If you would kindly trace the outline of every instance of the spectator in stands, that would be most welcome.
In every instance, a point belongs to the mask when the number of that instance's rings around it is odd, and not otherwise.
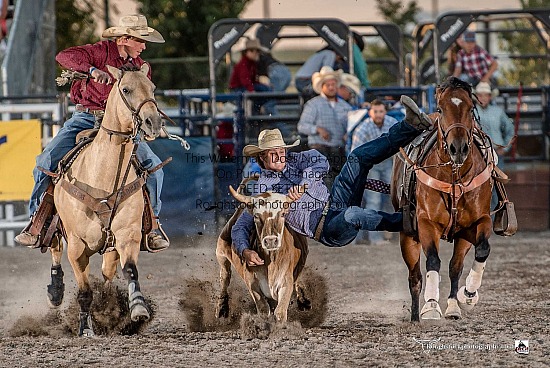
[[[66,49],[57,54],[56,59],[63,68],[89,75],[89,78],[74,80],[71,87],[71,100],[76,106],[76,110],[70,119],[66,121],[58,133],[47,145],[44,150],[36,159],[36,166],[33,172],[35,183],[30,201],[31,223],[14,239],[20,244],[33,247],[38,243],[38,234],[33,234],[29,231],[35,213],[39,207],[41,199],[51,182],[51,177],[37,168],[41,167],[53,172],[57,169],[58,164],[68,151],[74,147],[77,134],[86,129],[91,129],[100,125],[108,97],[113,85],[113,77],[108,73],[107,65],[129,70],[138,69],[146,62],[139,56],[146,47],[146,42],[163,43],[164,39],[160,33],[147,25],[147,19],[142,15],[129,15],[121,18],[118,26],[107,28],[101,37],[114,39]],[[147,180],[147,187],[150,194],[154,215],[158,217],[161,206],[160,196],[163,180],[162,170],[157,170],[151,174]],[[161,160],[157,157],[145,142],[140,142],[137,151],[137,158],[146,169],[151,169],[160,164]],[[154,250],[161,250],[169,247],[169,242],[160,234],[152,232],[148,236],[149,246]]]
[[[316,95],[316,93],[313,89],[312,84],[312,78],[313,74],[320,71],[322,67],[327,66],[333,69],[336,64],[338,64],[337,60],[342,58],[333,50],[329,47],[323,49],[318,51],[307,59],[305,63],[298,70],[295,75],[295,87],[302,95],[306,101],[310,99]]]
[[[372,102],[368,113],[370,117],[360,123],[358,127],[354,130],[352,138],[352,151],[358,147],[379,137],[384,133],[388,133],[391,127],[399,122],[397,120],[387,115],[386,106],[381,100],[375,99]],[[390,195],[369,190],[365,190],[363,197],[363,207],[368,206],[368,208],[380,211],[387,211],[391,210],[390,199]],[[373,166],[368,175],[369,179],[379,180],[387,184],[391,184],[393,158],[391,157]],[[378,244],[384,242],[383,233],[379,232],[369,232],[368,236],[371,244]]]
[[[256,195],[266,191],[272,191],[286,195],[295,201],[285,216],[285,224],[298,233],[318,241],[327,246],[340,247],[352,242],[359,230],[386,231],[402,231],[402,213],[387,213],[359,207],[369,171],[375,162],[380,162],[394,154],[413,139],[424,129],[428,128],[431,123],[428,117],[421,113],[412,100],[404,97],[407,110],[405,119],[390,129],[389,133],[354,150],[350,155],[329,192],[321,179],[329,169],[327,161],[319,152],[312,150],[301,152],[287,152],[287,149],[299,145],[299,140],[287,145],[277,129],[261,131],[258,137],[258,145],[249,145],[243,148],[243,156],[255,157],[261,169],[258,185],[254,186]],[[256,266],[264,264],[264,260],[250,247],[250,236],[254,230],[254,219],[248,211],[244,211],[231,229],[232,246],[236,252],[248,266]],[[307,183],[305,192],[299,188]]]
[[[312,79],[312,84],[313,90],[320,95],[315,97],[307,102],[304,106],[300,119],[297,126],[298,132],[308,136],[308,144],[310,148],[315,149],[328,158],[331,169],[326,181],[329,188],[345,161],[344,140],[347,124],[347,113],[353,109],[349,104],[337,95],[341,80],[342,70],[335,71],[329,66],[323,66],[320,71],[313,74]]]
[[[241,59],[234,67],[230,77],[229,88],[232,92],[267,92],[273,90],[267,85],[259,82],[258,65],[261,51],[268,51],[260,43],[258,39],[247,39],[245,43],[244,47],[241,51]],[[254,114],[259,114],[263,105],[265,115],[276,115],[276,105],[274,99],[254,99]]]
[[[487,51],[476,44],[475,33],[467,30],[463,35],[463,47],[457,54],[457,58],[453,75],[454,76],[470,83],[475,86],[480,82],[492,83],[495,84],[493,76],[498,67],[498,63]]]
[[[514,135],[514,126],[504,110],[500,107],[491,103],[493,91],[488,83],[481,82],[476,86],[475,93],[479,101],[477,108],[479,119],[479,124],[482,130],[491,138],[496,152],[499,157],[498,167],[503,168],[503,156],[509,151],[511,147],[510,143]],[[497,203],[496,191],[494,189],[490,208],[494,209]]]
[[[8,31],[7,21],[8,11],[8,0],[0,0],[0,41],[4,39],[7,35]]]
[[[354,44],[353,45],[353,53],[354,73],[360,81],[362,86],[365,88],[370,88],[370,83],[368,77],[368,70],[367,65],[363,56],[363,52],[365,45],[361,35],[353,31]]]
[[[361,83],[359,79],[354,75],[347,73],[342,73],[340,86],[338,90],[338,96],[345,100],[347,102],[353,107],[356,108],[360,107],[361,103]]]
[[[265,51],[261,50],[257,70],[259,77],[267,77],[268,80],[263,84],[269,84],[273,92],[285,92],[289,86],[292,78],[289,68],[283,63],[273,57],[272,53],[268,50]]]

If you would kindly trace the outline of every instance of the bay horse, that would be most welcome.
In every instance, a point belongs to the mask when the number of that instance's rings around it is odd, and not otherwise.
[[[400,237],[401,252],[409,271],[409,287],[412,300],[411,321],[423,319],[440,319],[442,314],[439,304],[439,291],[440,275],[439,240],[444,239],[454,243],[453,254],[449,264],[450,289],[445,317],[455,319],[461,318],[461,309],[470,310],[478,301],[481,282],[486,262],[490,252],[489,238],[492,230],[490,207],[494,161],[491,148],[484,153],[475,143],[476,137],[485,134],[479,130],[476,120],[471,86],[457,78],[451,77],[436,89],[437,112],[430,115],[437,138],[433,147],[426,147],[423,160],[413,162],[406,156],[409,165],[401,160],[395,159],[392,184],[392,202],[397,211],[400,207],[398,190],[404,190],[403,177],[407,174],[406,170],[412,170],[417,179],[415,188],[417,233],[401,232]],[[459,280],[463,269],[464,259],[473,244],[475,248],[475,259],[464,286],[459,291]],[[419,314],[419,296],[422,289],[422,276],[420,266],[421,250],[426,255],[426,283],[424,295],[425,303]]]
[[[149,320],[150,314],[140,290],[137,265],[140,248],[144,198],[142,187],[145,181],[143,177],[138,176],[131,163],[141,137],[150,140],[156,138],[162,129],[162,121],[154,96],[155,85],[146,77],[150,67],[146,63],[138,71],[123,71],[108,65],[109,72],[116,80],[107,100],[104,118],[96,137],[74,160],[72,164],[59,178],[54,190],[54,202],[64,229],[63,235],[67,243],[67,254],[75,276],[78,287],[77,299],[80,307],[78,336],[94,336],[89,310],[94,296],[89,281],[89,259],[94,254],[114,247],[114,251],[108,251],[103,254],[102,274],[106,283],[111,283],[119,261],[124,275],[128,282],[129,308],[132,321]],[[57,245],[51,248],[53,263],[52,272],[56,266],[62,275],[61,265],[62,243],[58,238]]]

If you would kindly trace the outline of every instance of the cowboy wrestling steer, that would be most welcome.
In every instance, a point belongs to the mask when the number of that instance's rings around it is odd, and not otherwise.
[[[253,236],[255,241],[251,241],[260,257],[264,259],[264,264],[259,266],[247,266],[231,246],[231,228],[244,209],[242,205],[238,208],[223,229],[218,239],[216,253],[217,259],[220,265],[220,278],[221,290],[218,302],[217,311],[217,317],[229,317],[229,296],[227,290],[230,282],[232,265],[244,281],[255,303],[258,314],[269,315],[272,311],[269,301],[275,301],[277,305],[273,312],[278,322],[287,322],[287,312],[294,288],[296,290],[298,307],[302,310],[310,308],[310,303],[304,296],[302,288],[298,282],[298,278],[305,264],[308,250],[306,237],[297,233],[285,225],[285,216],[294,201],[285,195],[271,192],[266,192],[254,197],[241,194],[230,187],[230,191],[234,198],[245,205],[253,216],[256,230]],[[301,186],[300,191],[305,191],[305,186]]]

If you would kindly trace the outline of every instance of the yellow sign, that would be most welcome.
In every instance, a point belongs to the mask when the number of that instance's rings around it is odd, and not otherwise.
[[[35,157],[41,153],[41,124],[39,120],[19,120],[15,121],[0,121],[0,201],[8,201],[29,200],[34,183],[32,172],[35,165]]]

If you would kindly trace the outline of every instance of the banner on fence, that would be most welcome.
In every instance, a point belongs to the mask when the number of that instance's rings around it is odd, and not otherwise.
[[[41,151],[41,124],[39,120],[19,120],[15,121],[4,121],[0,122],[0,201],[10,201],[29,200],[34,183],[32,173],[35,163],[35,158]]]

